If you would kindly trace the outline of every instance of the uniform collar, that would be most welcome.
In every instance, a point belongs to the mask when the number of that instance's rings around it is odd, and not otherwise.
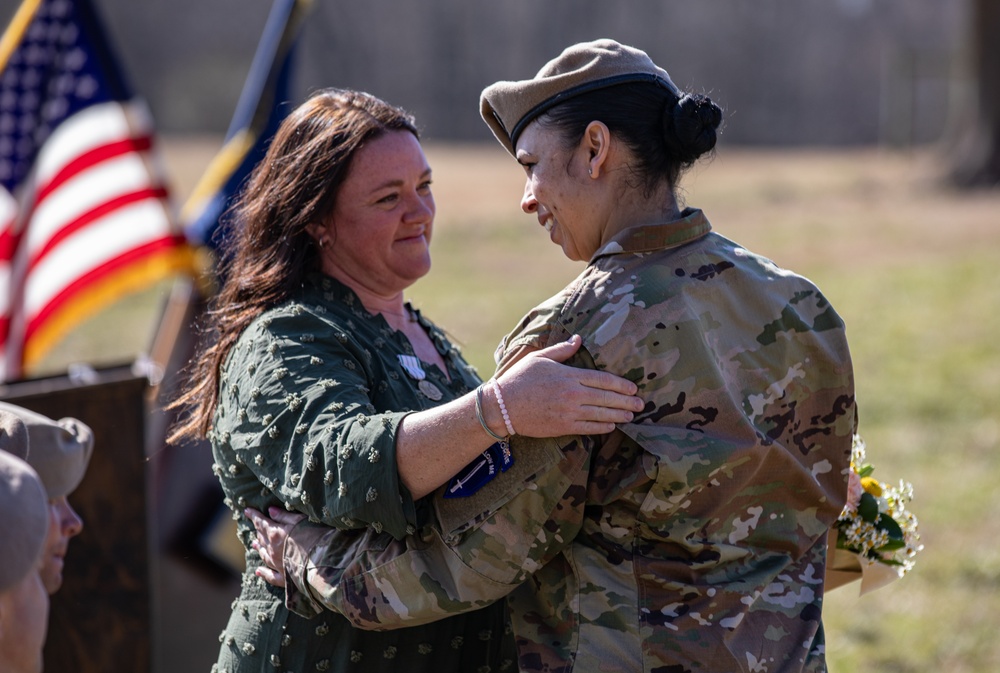
[[[711,231],[711,225],[700,209],[686,208],[679,219],[668,222],[634,226],[622,230],[592,256],[590,263],[594,263],[600,257],[612,255],[649,252],[676,247],[698,239]]]

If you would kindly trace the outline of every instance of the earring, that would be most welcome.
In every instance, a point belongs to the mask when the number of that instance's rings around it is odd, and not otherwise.
[[[324,248],[327,241],[326,237],[324,236],[319,239],[318,243],[320,248]]]

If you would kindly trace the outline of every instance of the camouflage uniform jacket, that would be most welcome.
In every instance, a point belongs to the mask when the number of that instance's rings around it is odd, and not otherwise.
[[[330,607],[363,628],[383,629],[430,620],[508,596],[522,671],[778,672],[826,670],[821,615],[827,532],[844,506],[855,415],[852,369],[842,321],[814,285],[714,233],[701,211],[689,210],[677,222],[629,228],[604,246],[572,285],[528,314],[497,350],[501,367],[523,346],[544,347],[577,333],[585,342],[576,364],[612,371],[636,381],[647,406],[633,421],[606,437],[512,438],[515,467],[466,500],[436,498],[437,523],[401,541],[378,535],[344,536],[305,523],[296,527],[285,546],[290,604],[304,613]]]
[[[514,669],[515,654],[506,608],[502,604],[434,623],[382,634],[358,629],[337,614],[310,621],[285,609],[283,590],[271,587],[253,574],[262,561],[250,547],[254,528],[242,513],[247,506],[266,512],[269,506],[281,506],[303,513],[316,522],[347,529],[368,528],[401,538],[431,512],[425,501],[414,502],[397,478],[395,432],[405,414],[452,400],[472,390],[480,380],[438,328],[419,318],[447,365],[450,380],[436,367],[424,365],[424,379],[419,382],[402,367],[398,355],[414,355],[409,341],[377,315],[368,314],[352,291],[333,279],[316,274],[308,279],[301,292],[286,304],[267,311],[243,331],[224,364],[211,438],[217,473],[247,552],[242,590],[223,634],[217,672],[422,671],[465,673],[486,667],[494,672]]]

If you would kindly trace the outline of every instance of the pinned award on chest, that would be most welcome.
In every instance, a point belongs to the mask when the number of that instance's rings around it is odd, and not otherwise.
[[[409,377],[416,381],[419,392],[432,401],[436,402],[441,400],[443,396],[443,392],[433,383],[426,379],[426,374],[422,367],[419,359],[414,356],[401,354],[397,356],[400,364]]]

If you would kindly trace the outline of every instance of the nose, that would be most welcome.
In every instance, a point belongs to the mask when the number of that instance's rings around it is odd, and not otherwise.
[[[538,208],[538,203],[533,194],[531,188],[530,181],[526,181],[524,193],[521,200],[521,209],[527,214],[532,214],[536,212]]]
[[[433,221],[436,210],[435,202],[432,195],[425,195],[415,194],[411,196],[406,213],[406,218],[408,222],[424,223]]]
[[[82,531],[83,525],[83,520],[67,500],[60,504],[60,523],[63,533],[67,538],[76,536]]]

